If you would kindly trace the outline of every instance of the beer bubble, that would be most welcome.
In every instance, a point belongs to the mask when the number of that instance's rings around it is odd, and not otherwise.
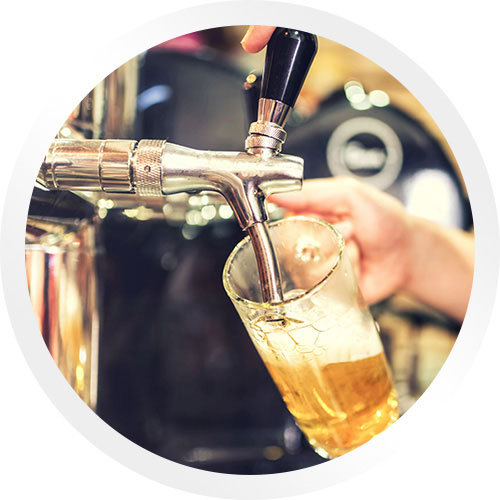
[[[313,351],[313,346],[306,344],[298,344],[296,347],[297,352],[304,353],[312,353]]]
[[[311,302],[321,311],[323,311],[328,310],[331,306],[331,297],[327,295],[324,295],[320,293],[316,294],[311,297]]]
[[[317,242],[309,239],[299,239],[299,240],[295,248],[294,256],[296,260],[304,263],[317,262],[321,259],[321,253],[319,245]]]
[[[265,317],[261,318],[260,318],[251,325],[252,329],[257,331],[264,335],[272,332],[276,329],[276,325],[274,324]]]
[[[291,300],[301,296],[302,295],[306,293],[306,290],[300,289],[295,289],[285,292],[284,296],[284,300]]]
[[[319,346],[315,345],[314,350],[312,351],[314,356],[318,357],[318,359],[326,352],[327,348],[327,346]]]
[[[329,334],[329,332],[321,332],[323,333],[319,333],[317,339],[315,343],[315,346],[324,350],[327,350],[331,341]]]
[[[254,325],[254,327],[250,329],[251,334],[255,339],[258,342],[264,342],[265,340],[265,335],[260,328],[256,325]]]
[[[312,327],[319,332],[325,332],[334,328],[338,323],[337,318],[335,318],[333,314],[323,316],[316,320],[312,323]]]
[[[310,328],[301,328],[288,333],[289,335],[294,341],[297,345],[297,350],[300,350],[300,352],[308,352],[313,350],[314,344],[316,343],[319,333]]]
[[[294,351],[296,348],[296,343],[290,336],[285,333],[281,332],[267,334],[266,338],[268,346],[275,351],[288,353]]]

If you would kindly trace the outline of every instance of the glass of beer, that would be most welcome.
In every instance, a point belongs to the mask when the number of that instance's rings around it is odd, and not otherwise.
[[[360,293],[355,276],[344,250],[343,238],[333,226],[323,221],[305,217],[291,217],[269,224],[270,235],[280,267],[284,301],[279,303],[263,303],[255,257],[249,237],[243,239],[234,249],[226,262],[223,274],[223,283],[256,348],[296,422],[315,451],[324,458],[335,458],[361,445],[390,426],[399,417],[397,397],[376,325]]]

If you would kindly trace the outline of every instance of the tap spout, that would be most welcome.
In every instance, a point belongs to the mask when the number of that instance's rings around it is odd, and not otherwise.
[[[168,143],[165,143],[162,164],[163,192],[167,194],[185,191],[216,191],[223,195],[233,210],[240,225],[244,230],[253,225],[268,220],[264,202],[267,196],[274,193],[291,191],[300,189],[302,185],[303,167],[303,159],[287,155],[278,155],[270,157],[261,157],[242,152],[230,152],[198,151]]]

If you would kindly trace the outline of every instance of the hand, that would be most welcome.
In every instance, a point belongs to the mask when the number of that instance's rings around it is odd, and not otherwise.
[[[408,213],[399,201],[387,194],[365,183],[346,177],[306,180],[302,191],[272,196],[268,199],[295,214],[319,217],[335,225],[346,241],[346,251],[355,269],[362,294],[369,304],[379,301],[398,291],[407,292],[431,306],[461,321],[467,309],[472,283],[474,263],[474,242],[472,236],[457,229],[444,227]]]
[[[410,225],[407,215],[402,205],[394,198],[366,184],[347,177],[305,181],[303,191],[273,196],[269,200],[296,214],[319,217],[335,225],[346,241],[346,251],[356,272],[363,296],[368,303],[377,302],[403,287],[408,278],[408,265]]]
[[[275,29],[275,26],[250,26],[247,31],[241,42],[242,46],[247,52],[254,53],[258,52],[263,49],[266,45]]]

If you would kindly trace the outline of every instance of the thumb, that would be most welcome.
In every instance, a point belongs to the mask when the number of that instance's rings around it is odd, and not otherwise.
[[[271,36],[275,29],[275,26],[259,26],[251,25],[248,29],[245,35],[241,41],[242,46],[247,52],[254,53],[258,52],[263,49],[269,40]]]

